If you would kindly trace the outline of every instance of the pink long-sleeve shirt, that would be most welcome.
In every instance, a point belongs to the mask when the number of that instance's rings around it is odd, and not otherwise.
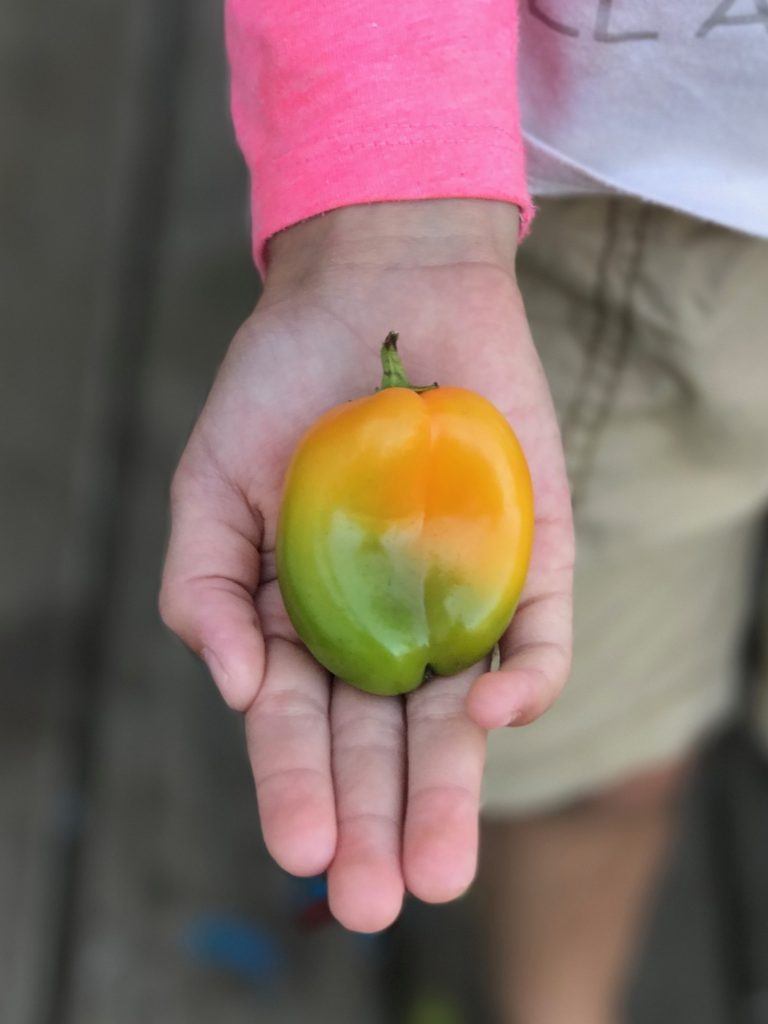
[[[280,0],[226,0],[226,32],[231,71],[231,107],[238,139],[250,171],[254,253],[257,264],[264,270],[266,240],[276,232],[309,217],[346,205],[383,201],[454,197],[476,197],[509,201],[520,206],[524,233],[533,212],[525,178],[516,82],[517,7],[513,0]]]

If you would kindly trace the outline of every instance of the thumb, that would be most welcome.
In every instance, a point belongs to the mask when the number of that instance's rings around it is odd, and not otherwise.
[[[191,471],[182,464],[175,475],[171,490],[171,531],[159,599],[160,614],[165,624],[205,661],[225,701],[233,709],[244,711],[253,703],[262,681],[265,667],[264,644],[253,600],[259,577],[259,547],[262,531],[261,519],[253,513],[241,491],[226,481],[217,471]]]

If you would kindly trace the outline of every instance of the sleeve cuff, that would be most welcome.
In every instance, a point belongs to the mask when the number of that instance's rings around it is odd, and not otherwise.
[[[526,236],[535,211],[525,183],[523,147],[520,138],[493,126],[445,124],[432,126],[394,125],[369,133],[334,135],[271,160],[267,173],[254,176],[252,183],[252,208],[254,259],[262,275],[266,272],[266,243],[272,235],[301,221],[341,207],[378,202],[447,198],[481,198],[509,202],[519,207],[521,216],[520,239]]]

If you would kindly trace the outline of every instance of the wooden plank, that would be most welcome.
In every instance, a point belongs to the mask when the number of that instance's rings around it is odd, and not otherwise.
[[[256,278],[250,262],[245,180],[228,121],[219,10],[216,4],[189,7],[191,21],[177,91],[181,101],[162,264],[153,285],[154,303],[148,357],[141,374],[138,429],[133,439],[114,570],[114,597],[102,670],[103,702],[91,780],[91,813],[79,878],[67,1001],[59,1019],[72,1024],[134,1024],[138,1020],[161,1020],[166,1024],[284,1020],[377,1020],[369,994],[376,963],[369,944],[333,928],[306,935],[291,924],[298,886],[272,866],[262,849],[239,719],[225,709],[199,665],[168,637],[156,618],[155,597],[164,538],[167,486],[171,471],[224,348],[256,298]],[[204,968],[189,955],[184,943],[201,919],[222,913],[264,930],[285,952],[272,984],[248,984],[234,974]]]
[[[81,556],[84,521],[101,504],[90,443],[102,409],[97,398],[105,370],[104,311],[115,277],[115,226],[119,219],[120,114],[126,93],[126,5],[77,0],[61,6],[16,0],[0,10],[0,115],[4,129],[0,216],[3,226],[0,273],[3,326],[3,368],[0,401],[7,426],[0,434],[4,528],[0,533],[0,610],[3,624],[0,653],[5,675],[0,701],[0,1017],[7,1024],[35,1024],[50,1019],[57,970],[60,911],[67,898],[60,871],[78,824],[71,755],[78,705],[79,677],[69,656],[92,581],[94,562]]]
[[[768,858],[768,818],[764,812],[768,801],[768,764],[764,750],[743,727],[734,729],[716,748],[707,772],[710,808],[710,848],[716,889],[712,896],[719,918],[719,958],[723,973],[728,978],[729,1012],[724,1019],[763,1024],[768,1018],[768,882],[765,869]]]
[[[723,879],[719,877],[713,862],[711,847],[712,809],[710,779],[713,768],[712,753],[708,752],[685,804],[678,838],[649,915],[648,931],[639,954],[629,995],[629,1020],[638,1024],[674,1024],[687,1019],[703,1024],[733,1024],[731,997],[722,948],[722,922],[719,907]]]

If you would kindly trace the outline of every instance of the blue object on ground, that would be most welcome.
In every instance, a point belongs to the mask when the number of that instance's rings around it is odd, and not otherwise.
[[[193,919],[185,930],[182,942],[189,954],[206,965],[225,970],[242,977],[248,981],[260,985],[276,980],[285,962],[285,956],[277,938],[264,928],[246,919],[224,914],[204,914]]]
[[[298,905],[304,905],[327,899],[327,880],[325,875],[321,875],[307,878],[300,878],[294,879]]]

